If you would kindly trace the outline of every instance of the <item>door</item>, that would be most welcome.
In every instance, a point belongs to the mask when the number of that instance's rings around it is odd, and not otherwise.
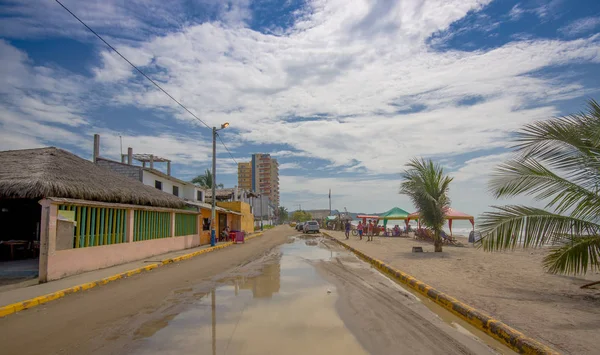
[[[226,228],[227,224],[227,215],[222,213],[219,213],[218,218],[219,227],[217,233],[220,233]]]

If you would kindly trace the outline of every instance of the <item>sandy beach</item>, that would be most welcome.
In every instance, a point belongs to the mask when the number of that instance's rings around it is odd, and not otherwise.
[[[566,354],[597,354],[600,347],[600,339],[597,335],[600,328],[600,288],[590,289],[579,289],[581,285],[600,279],[600,273],[594,272],[583,276],[573,277],[547,274],[542,267],[542,260],[546,252],[542,249],[533,249],[491,253],[469,246],[465,237],[456,237],[465,247],[444,246],[444,253],[434,253],[432,244],[405,238],[393,238],[375,237],[374,242],[359,241],[357,237],[349,237],[348,244],[401,270],[456,298],[493,316]],[[412,246],[422,246],[425,253],[411,253]],[[343,233],[327,231],[334,237],[344,239]]]

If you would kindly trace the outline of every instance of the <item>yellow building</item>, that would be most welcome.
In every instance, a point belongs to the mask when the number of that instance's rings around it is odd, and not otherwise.
[[[241,215],[231,215],[231,221],[228,220],[228,224],[231,230],[241,230],[247,233],[252,233],[254,230],[254,216],[252,212],[249,204],[241,201],[230,201],[226,202],[217,202],[216,205],[225,209],[233,211],[238,213]]]
[[[243,162],[238,164],[238,187],[245,190],[252,191],[252,166],[251,162]]]

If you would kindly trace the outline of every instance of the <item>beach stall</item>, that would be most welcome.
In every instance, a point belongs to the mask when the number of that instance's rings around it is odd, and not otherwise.
[[[379,216],[380,219],[383,219],[383,227],[387,229],[387,224],[388,220],[402,220],[406,221],[406,224],[408,224],[407,219],[408,221],[409,212],[397,207],[395,207],[384,213]]]
[[[445,217],[448,221],[450,232],[451,237],[452,235],[452,224],[453,220],[469,220],[472,226],[474,232],[474,217],[463,212],[461,212],[452,208],[448,208],[445,212]],[[419,212],[415,212],[408,215],[406,222],[408,224],[410,220],[418,220],[418,227],[420,228],[419,216]]]

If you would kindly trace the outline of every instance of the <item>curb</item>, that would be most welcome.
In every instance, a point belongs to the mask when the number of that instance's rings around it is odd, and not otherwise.
[[[160,262],[151,264],[117,274],[98,280],[78,285],[48,294],[41,296],[0,307],[0,319],[11,314],[56,300],[70,294],[86,290],[94,287],[99,286],[143,272],[152,270],[161,266],[189,259],[199,255],[204,254],[228,247],[236,243],[228,242],[217,246],[207,248],[197,251],[172,258],[163,259]],[[244,239],[249,240],[260,236],[264,233],[256,233]]]
[[[477,328],[496,339],[513,350],[521,354],[538,355],[558,355],[558,352],[532,338],[527,336],[502,322],[444,293],[439,291],[411,276],[390,266],[379,260],[371,257],[356,249],[348,245],[327,233],[323,232],[324,235],[351,251],[359,257],[369,263],[380,271],[397,281],[408,286]]]

